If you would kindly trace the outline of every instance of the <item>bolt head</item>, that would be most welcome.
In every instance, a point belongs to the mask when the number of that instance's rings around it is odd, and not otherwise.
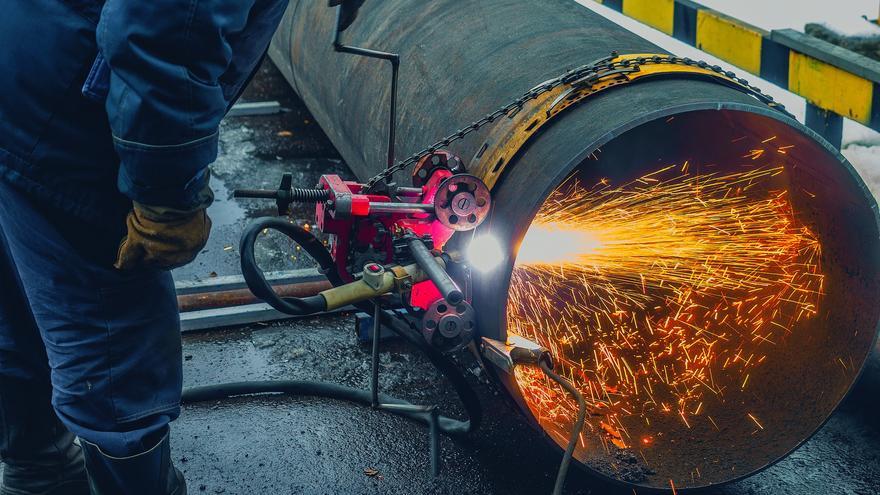
[[[461,192],[453,197],[451,201],[451,208],[454,213],[459,216],[469,216],[477,207],[477,201],[473,194],[469,192]]]
[[[439,321],[438,328],[442,336],[449,338],[454,338],[460,335],[463,324],[461,317],[454,314],[443,316]]]

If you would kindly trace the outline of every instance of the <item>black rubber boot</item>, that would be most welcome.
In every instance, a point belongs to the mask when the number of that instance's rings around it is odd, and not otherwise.
[[[74,442],[75,438],[59,421],[50,403],[50,386],[7,377],[0,377],[0,458],[3,462],[3,475],[0,495],[88,495],[89,490],[81,447]]]
[[[174,467],[171,458],[169,433],[167,431],[160,441],[148,451],[129,457],[115,457],[107,455],[96,445],[81,439],[92,495],[187,495],[186,484],[182,473]]]

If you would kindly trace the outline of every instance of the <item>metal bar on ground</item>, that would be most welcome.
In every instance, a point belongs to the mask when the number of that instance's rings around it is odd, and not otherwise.
[[[264,312],[256,310],[256,306],[266,306],[249,290],[242,276],[224,276],[205,280],[176,282],[178,306],[181,314],[182,332],[193,331],[216,327],[234,326],[272,320],[297,318],[273,310]],[[326,277],[315,269],[302,269],[289,271],[269,272],[266,277],[272,284],[273,289],[282,297],[306,297],[315,295],[333,287]],[[372,333],[368,328],[373,327],[373,317],[365,314],[357,320],[358,338],[362,341],[370,341]],[[379,334],[381,339],[393,337],[394,333],[383,327]],[[332,314],[337,312],[354,310],[350,306],[320,314]],[[361,325],[366,325],[366,329],[361,329]]]
[[[349,306],[326,312],[302,317],[298,317],[279,312],[266,303],[255,304],[240,306],[208,309],[199,311],[191,311],[180,314],[181,326],[181,332],[186,333],[207,330],[219,330],[227,327],[247,325],[266,322],[324,316],[353,311],[353,307]]]
[[[689,0],[593,0],[599,3],[658,30],[664,33],[807,99],[808,103],[828,112],[856,121],[880,132],[880,62],[791,29],[767,31]],[[814,129],[823,136],[822,128]],[[831,142],[839,148],[840,142]]]
[[[247,288],[182,295],[177,296],[179,311],[185,312],[223,307],[238,306],[262,302]],[[275,292],[282,297],[307,297],[316,295],[325,290],[332,288],[332,284],[325,279],[320,281],[300,282],[291,284],[273,285]]]
[[[293,318],[289,315],[284,314],[259,301],[249,290],[242,276],[223,276],[203,280],[175,282],[179,307],[181,312],[181,331],[186,332]],[[275,290],[284,297],[304,297],[317,294],[331,287],[325,276],[315,268],[285,271],[271,272],[266,275]]]
[[[262,102],[245,102],[235,104],[228,112],[226,116],[232,117],[271,115],[277,114],[282,112],[281,104],[277,101],[264,101]]]
[[[181,313],[180,317],[182,333],[204,330],[263,322],[274,321],[291,318],[291,315],[282,313],[264,303],[224,308],[218,308]]]
[[[178,296],[185,295],[242,289],[246,289],[247,285],[241,275],[213,277],[208,279],[188,281],[175,281],[175,288]],[[326,280],[326,276],[322,274],[315,268],[304,269],[270,272],[266,273],[266,279],[273,285],[285,285]]]

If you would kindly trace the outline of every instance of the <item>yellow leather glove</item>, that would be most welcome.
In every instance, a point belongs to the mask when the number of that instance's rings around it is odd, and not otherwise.
[[[163,269],[172,269],[190,263],[204,247],[208,239],[212,223],[204,208],[186,211],[151,206],[135,203],[127,218],[127,235],[120,244],[117,259],[114,265],[117,269],[128,270],[145,267]]]

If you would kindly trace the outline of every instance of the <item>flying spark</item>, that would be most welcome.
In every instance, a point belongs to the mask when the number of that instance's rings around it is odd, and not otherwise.
[[[618,187],[605,180],[590,188],[573,177],[558,187],[545,202],[521,244],[509,291],[508,331],[539,343],[552,352],[557,368],[586,396],[592,420],[587,424],[607,448],[608,443],[619,448],[652,446],[653,440],[631,441],[623,418],[638,417],[643,426],[662,416],[673,418],[689,429],[699,416],[717,429],[703,398],[746,390],[753,369],[765,361],[768,346],[777,345],[796,330],[795,324],[816,315],[823,290],[824,277],[820,265],[820,244],[813,232],[799,221],[786,189],[774,178],[785,172],[784,165],[751,162],[766,155],[754,149],[746,157],[751,163],[745,172],[696,174],[693,165],[669,165]],[[536,370],[518,367],[515,375],[528,405],[544,428],[559,440],[568,438],[576,409],[574,401]],[[764,428],[751,413],[745,418]]]

